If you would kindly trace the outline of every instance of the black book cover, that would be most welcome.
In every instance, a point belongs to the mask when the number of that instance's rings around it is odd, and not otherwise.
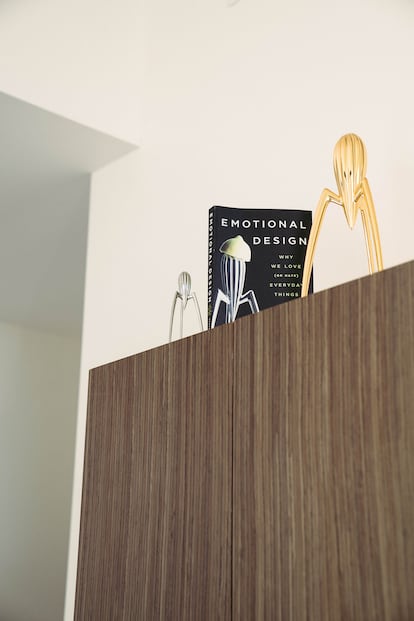
[[[209,210],[208,296],[208,328],[230,322],[239,317],[300,297],[304,263],[312,221],[312,212],[307,210],[259,209],[244,209],[216,206]],[[313,279],[311,278],[309,293],[313,291]]]

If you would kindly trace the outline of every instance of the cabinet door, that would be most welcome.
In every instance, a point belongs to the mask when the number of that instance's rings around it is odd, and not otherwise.
[[[93,370],[90,379],[82,511],[75,618],[79,620],[95,619],[100,621],[135,620],[228,620],[231,616],[231,494],[232,330],[219,330],[187,339]]]
[[[275,312],[266,312],[235,323],[234,454],[233,567],[234,573],[233,614],[238,621],[310,620],[414,620],[414,263],[279,307]]]

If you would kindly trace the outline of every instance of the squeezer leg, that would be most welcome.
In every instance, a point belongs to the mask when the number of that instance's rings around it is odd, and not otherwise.
[[[219,310],[220,305],[222,302],[226,304],[228,306],[230,303],[229,297],[220,289],[219,288],[217,295],[211,321],[211,328],[214,328],[216,323],[217,317]]]
[[[252,313],[253,314],[254,314],[260,311],[258,304],[257,299],[253,290],[249,290],[241,296],[239,305],[245,302],[248,302]]]
[[[180,331],[179,335],[182,339],[184,328],[184,306],[183,302],[182,297],[179,292],[176,292],[173,301],[171,312],[170,324],[169,337],[169,342],[173,341],[172,340],[172,335],[173,331],[174,319],[176,309],[177,301],[179,300],[181,301],[180,310]],[[188,298],[188,300],[193,300],[195,307],[200,328],[200,331],[203,331],[203,325],[201,313],[196,294],[193,291]]]
[[[195,305],[199,321],[201,332],[203,329],[203,323],[200,309],[197,297],[195,292],[193,292],[191,297],[193,298],[194,304]]]
[[[361,211],[363,222],[369,264],[371,273],[383,270],[383,260],[378,225],[376,217],[375,210],[368,180],[365,177],[362,184],[364,207],[361,207]]]
[[[374,273],[376,271],[375,267],[373,251],[373,246],[372,233],[369,220],[369,215],[363,207],[360,208],[362,220],[365,239],[369,270],[370,274]]]
[[[179,297],[179,295],[177,291],[174,296],[171,311],[170,321],[169,338],[169,342],[171,342],[172,338],[173,324],[176,306],[177,300]]]
[[[340,198],[328,189],[324,189],[322,193],[316,209],[314,222],[313,223],[309,237],[303,272],[303,277],[301,295],[302,297],[306,297],[308,293],[315,249],[319,235],[322,221],[326,211],[327,207],[330,202],[341,204]]]

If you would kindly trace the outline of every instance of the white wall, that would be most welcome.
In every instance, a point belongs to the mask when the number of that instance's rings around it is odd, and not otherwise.
[[[73,449],[75,432],[80,352],[80,340],[27,330],[11,324],[0,323],[0,546],[0,620],[5,621],[57,621],[63,617],[73,462]]]
[[[166,342],[170,305],[179,271],[189,269],[205,315],[206,301],[207,213],[212,204],[314,209],[324,186],[335,188],[331,157],[335,142],[342,134],[353,130],[364,138],[368,151],[368,175],[376,204],[386,267],[414,257],[411,228],[400,223],[414,223],[410,199],[410,183],[414,165],[414,125],[411,121],[414,92],[409,76],[414,52],[414,7],[405,2],[317,2],[276,3],[270,0],[241,0],[230,10],[224,2],[157,1],[145,7],[146,39],[146,72],[141,87],[142,124],[140,150],[93,175],[92,187],[88,263],[83,352],[94,365]],[[325,288],[367,273],[362,227],[350,233],[340,210],[331,206],[319,241],[315,268],[316,289]],[[137,116],[129,117],[131,132],[138,126]]]
[[[84,350],[92,352],[94,364],[166,341],[170,301],[180,269],[188,269],[205,308],[207,212],[211,204],[314,209],[323,187],[336,188],[331,164],[334,143],[345,132],[354,131],[363,137],[368,150],[368,173],[377,209],[386,267],[414,257],[411,228],[400,223],[413,223],[414,215],[409,200],[414,162],[413,86],[410,79],[414,49],[414,7],[405,2],[308,2],[282,3],[242,0],[229,10],[224,2],[158,1],[145,8],[147,72],[141,86],[142,129],[139,152],[94,175],[91,204],[91,227],[86,312],[95,317],[93,327],[86,317]],[[362,229],[349,233],[342,213],[331,206],[317,251],[316,284],[318,290],[367,273]],[[138,118],[130,116],[132,132]]]
[[[20,5],[21,20],[4,19],[0,25],[0,49],[10,54],[7,62],[1,53],[0,70],[8,91],[141,145],[139,151],[93,175],[91,211],[74,496],[66,610],[66,620],[72,619],[75,581],[85,420],[86,372],[90,367],[167,341],[169,308],[180,270],[189,270],[204,310],[206,305],[207,211],[212,204],[313,209],[324,186],[334,188],[331,149],[344,132],[355,131],[365,140],[369,155],[368,174],[376,204],[386,267],[413,258],[412,230],[414,222],[410,193],[414,167],[414,92],[411,79],[414,48],[414,6],[405,0],[296,1],[242,0],[229,9],[226,0],[169,0],[105,2],[90,1],[67,3],[44,0]],[[331,206],[318,248],[315,269],[316,289],[324,288],[366,273],[365,253],[361,232],[347,233],[343,216]]]
[[[136,143],[140,133],[131,127],[130,119],[140,115],[139,78],[144,57],[142,50],[144,21],[141,16],[140,0],[42,0],[0,0],[0,89],[12,95],[78,122],[107,133]]]

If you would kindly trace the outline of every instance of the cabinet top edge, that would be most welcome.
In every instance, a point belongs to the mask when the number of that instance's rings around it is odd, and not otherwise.
[[[317,304],[323,297],[328,299],[355,289],[355,288],[369,285],[376,286],[383,281],[387,281],[395,276],[407,273],[407,277],[411,277],[414,287],[414,259],[376,273],[358,278],[309,295],[305,298],[294,299],[261,311],[256,314],[239,318],[233,324],[221,325],[211,330],[205,330],[201,332],[169,343],[165,343],[153,348],[125,356],[115,360],[95,366],[89,370],[89,374],[116,365],[128,363],[147,355],[152,352],[157,351],[161,352],[188,345],[192,342],[196,343],[204,340],[226,335],[230,339],[236,324],[240,330],[243,323],[254,322],[261,316],[272,314],[285,313],[295,305],[302,305],[304,309],[309,305]]]

